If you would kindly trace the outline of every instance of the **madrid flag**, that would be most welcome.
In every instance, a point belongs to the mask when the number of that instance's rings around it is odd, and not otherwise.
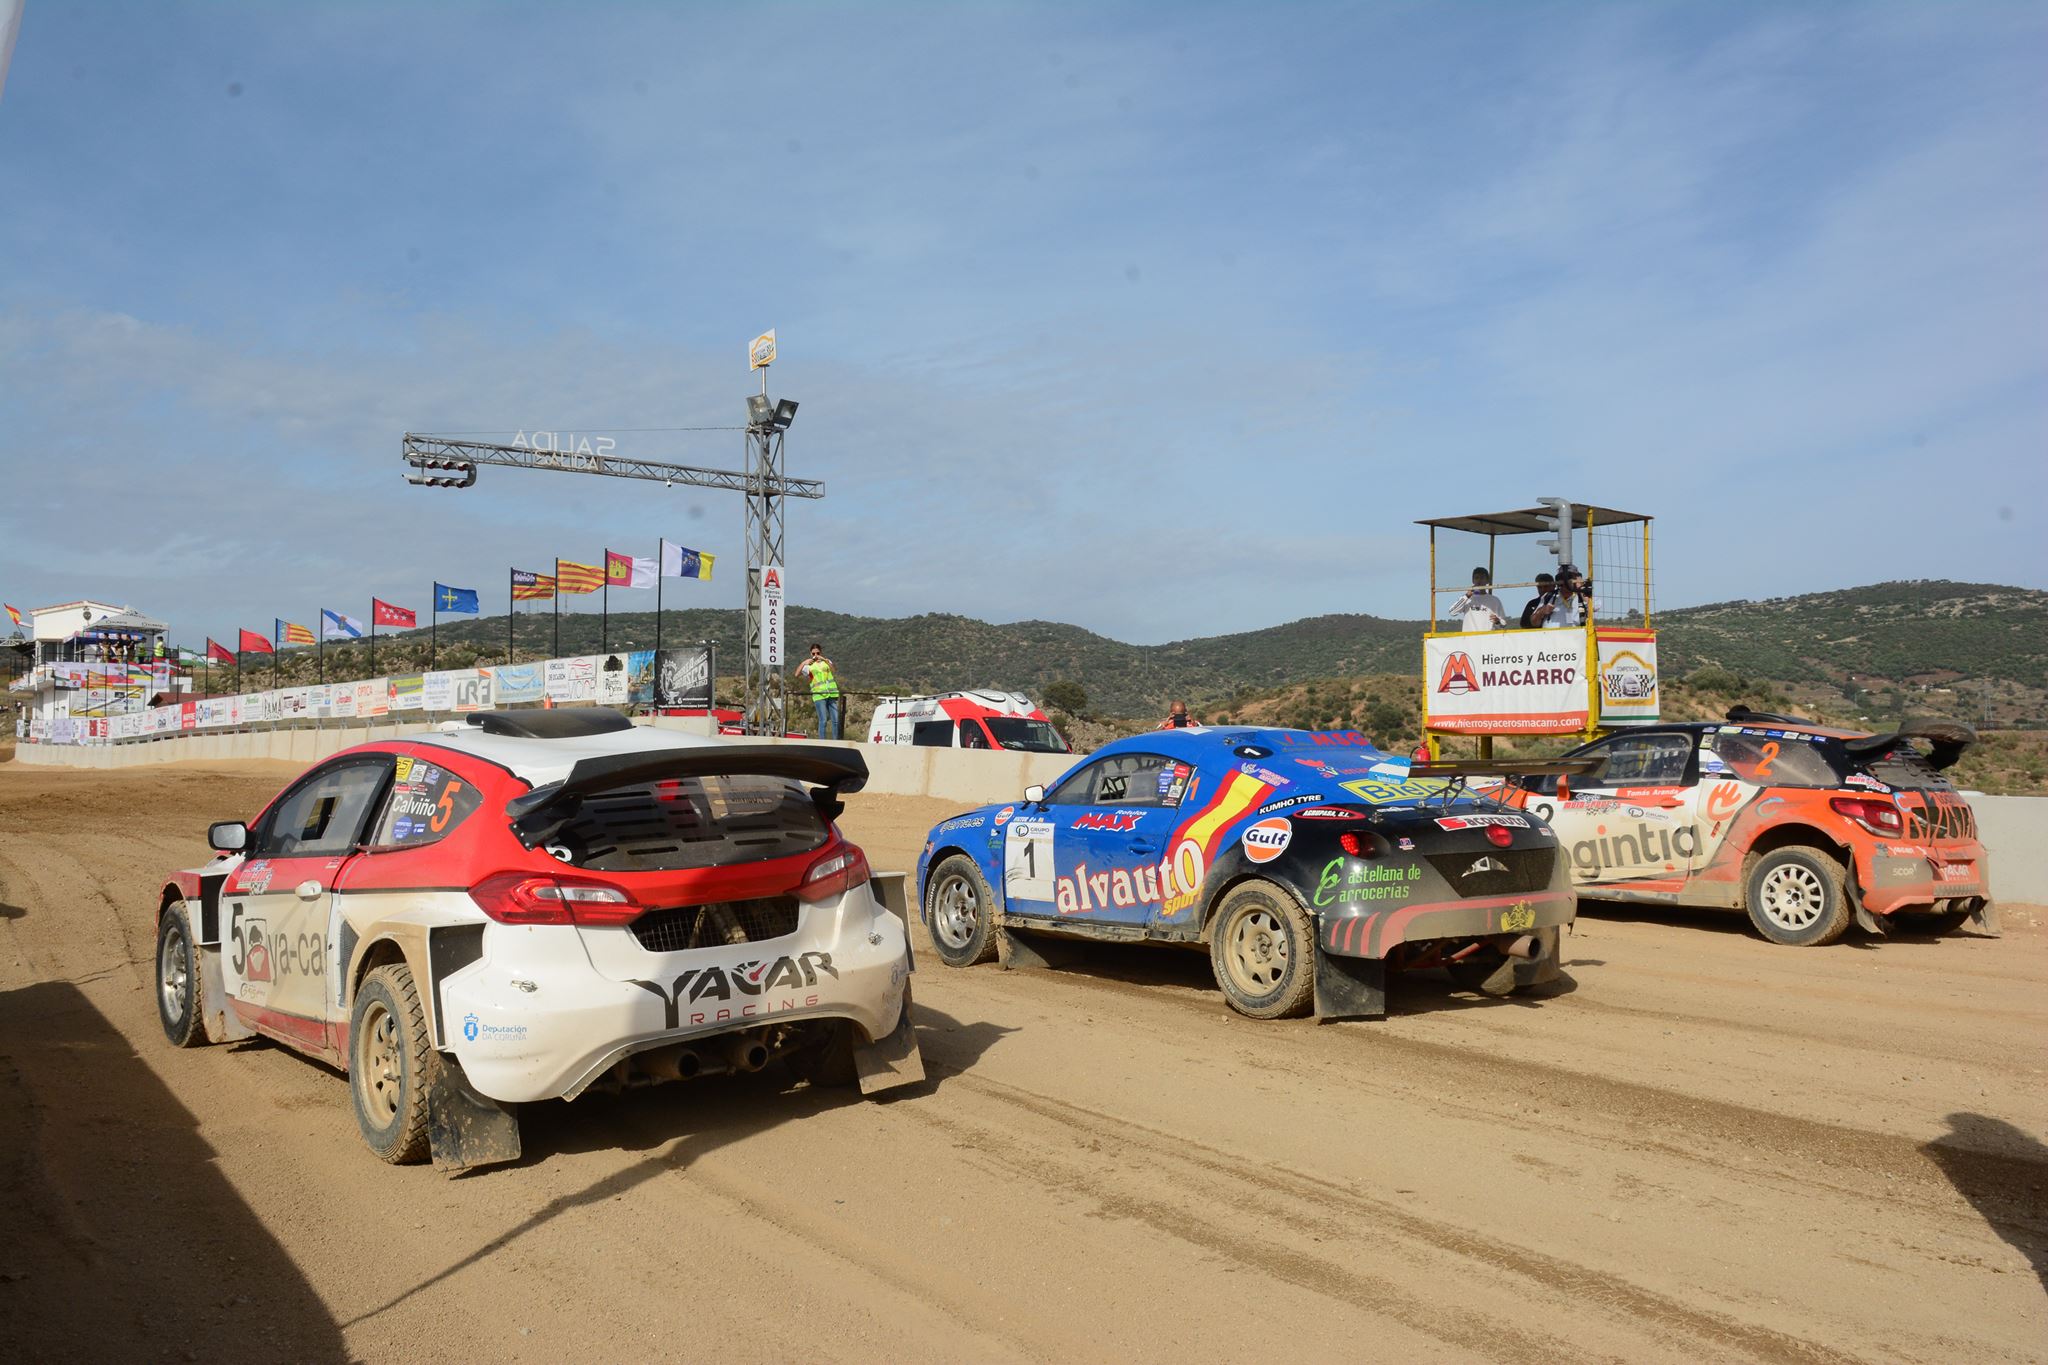
[[[386,603],[373,597],[373,625],[394,626],[405,628],[416,628],[416,613],[412,610]]]

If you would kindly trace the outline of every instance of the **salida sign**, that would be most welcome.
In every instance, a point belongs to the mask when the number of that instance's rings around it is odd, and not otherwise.
[[[1428,725],[1432,730],[1474,734],[1513,733],[1565,733],[1584,728],[1588,713],[1585,637],[1578,632],[1535,631],[1516,633],[1489,633],[1481,643],[1457,636],[1425,639]]]

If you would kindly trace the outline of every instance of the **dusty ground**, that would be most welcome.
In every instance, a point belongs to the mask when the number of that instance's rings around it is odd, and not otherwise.
[[[2048,937],[2037,915],[2012,915],[2007,935],[1785,951],[1710,916],[1667,922],[1593,906],[1565,948],[1574,991],[1541,1001],[1489,1002],[1422,978],[1401,983],[1393,1019],[1371,1025],[1255,1024],[1228,1013],[1195,955],[1106,950],[1059,974],[947,971],[927,955],[915,982],[930,1085],[886,1102],[725,1080],[528,1110],[526,1162],[458,1179],[377,1164],[358,1145],[340,1076],[266,1043],[176,1052],[161,1039],[148,986],[154,890],[164,869],[198,860],[207,819],[251,813],[290,769],[53,774],[8,763],[0,773],[0,1334],[12,1359],[1071,1359],[1999,1361],[2048,1358]],[[909,865],[936,803],[859,798],[846,823],[882,867]]]

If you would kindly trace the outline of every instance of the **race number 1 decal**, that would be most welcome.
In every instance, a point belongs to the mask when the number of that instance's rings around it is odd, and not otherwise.
[[[1014,819],[1007,826],[1004,868],[1004,888],[1006,900],[1049,901],[1053,900],[1053,823],[1049,821]]]

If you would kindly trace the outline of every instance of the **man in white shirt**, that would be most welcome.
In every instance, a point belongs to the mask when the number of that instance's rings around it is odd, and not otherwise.
[[[1504,606],[1492,590],[1490,572],[1482,567],[1476,567],[1472,572],[1472,587],[1451,609],[1451,615],[1461,620],[1463,632],[1500,630],[1505,627],[1506,621]]]

